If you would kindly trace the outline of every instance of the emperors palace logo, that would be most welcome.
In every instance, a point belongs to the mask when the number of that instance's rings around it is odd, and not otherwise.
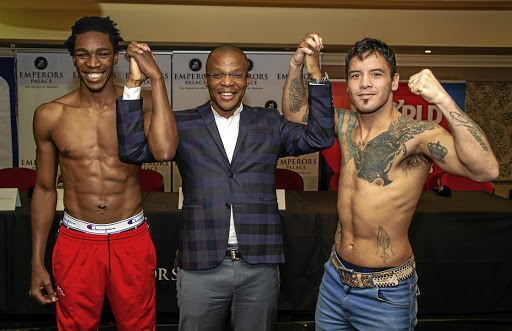
[[[270,100],[265,103],[265,108],[272,108],[277,109],[277,102],[273,100]]]
[[[257,83],[262,80],[262,81],[266,81],[269,77],[268,73],[266,73],[250,72],[254,69],[255,65],[253,60],[249,59],[248,60],[248,70],[251,74],[249,84],[251,89],[262,89],[254,86],[259,84]]]
[[[56,79],[60,79],[64,77],[64,73],[61,71],[46,71],[49,64],[47,57],[39,56],[34,59],[33,63],[34,69],[30,71],[20,71],[19,76],[20,80],[23,80],[25,84],[30,85],[39,85],[54,84]]]
[[[199,72],[203,66],[201,60],[197,58],[192,58],[188,64],[188,68],[193,72],[182,72],[174,74],[174,81],[183,81],[185,86],[192,86],[197,85],[201,86],[204,85],[204,73]],[[193,86],[192,89],[196,89]]]
[[[190,60],[189,65],[190,70],[194,71],[195,72],[199,71],[202,68],[202,64],[201,60],[197,59],[198,58],[194,58]]]
[[[37,57],[35,60],[34,64],[37,69],[40,70],[44,70],[48,66],[48,62],[46,58],[42,57]]]

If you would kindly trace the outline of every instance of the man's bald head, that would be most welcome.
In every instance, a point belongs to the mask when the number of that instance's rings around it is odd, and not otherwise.
[[[218,56],[222,56],[223,54],[232,53],[238,54],[242,55],[245,60],[246,64],[246,65],[243,71],[248,72],[248,60],[246,54],[239,48],[235,46],[228,44],[224,44],[219,46],[212,50],[208,56],[206,64],[206,71],[209,72],[209,64],[211,63],[211,59],[214,55]]]

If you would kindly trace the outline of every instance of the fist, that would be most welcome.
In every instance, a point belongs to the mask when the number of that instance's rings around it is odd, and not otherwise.
[[[420,95],[428,102],[437,105],[451,99],[451,98],[433,74],[429,69],[424,69],[416,74],[410,77],[408,82],[408,86],[411,92],[415,94]]]

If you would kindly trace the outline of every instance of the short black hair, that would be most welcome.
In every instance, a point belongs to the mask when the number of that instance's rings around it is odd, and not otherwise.
[[[391,71],[391,78],[397,73],[397,69],[395,55],[391,48],[387,44],[380,40],[372,38],[364,38],[354,44],[351,50],[346,54],[345,61],[345,78],[348,79],[348,69],[350,60],[356,55],[361,61],[372,55],[377,53],[381,55],[388,63],[390,67]]]
[[[206,63],[206,69],[208,68],[208,64],[210,61],[211,56],[215,53],[224,53],[231,52],[235,53],[240,54],[244,57],[247,63],[247,68],[249,67],[249,63],[246,54],[239,48],[233,45],[229,44],[223,44],[215,48],[209,53]]]
[[[123,41],[123,39],[120,35],[119,31],[116,27],[117,24],[108,17],[87,16],[80,19],[71,27],[72,33],[71,35],[64,44],[67,48],[70,54],[73,56],[75,52],[74,47],[75,49],[76,36],[84,33],[93,31],[105,33],[109,36],[109,39],[113,46],[114,53],[118,53],[121,49],[119,45],[119,41]]]

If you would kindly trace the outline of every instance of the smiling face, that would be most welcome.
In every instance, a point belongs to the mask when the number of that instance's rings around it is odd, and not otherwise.
[[[398,88],[399,76],[398,72],[391,78],[391,69],[389,63],[379,53],[375,53],[366,57],[364,55],[362,60],[355,55],[349,62],[347,81],[347,90],[353,105],[354,105],[359,113],[364,114],[368,114],[373,113],[385,107],[392,107],[393,92]]]
[[[84,84],[91,92],[99,92],[104,88],[108,81],[113,78],[113,66],[118,62],[118,54],[114,53],[113,46],[109,39],[108,35],[100,32],[93,31],[77,35],[75,46],[75,53],[72,57],[73,63],[77,70],[79,75],[81,84]]]
[[[241,104],[246,89],[249,84],[249,76],[242,77],[241,79],[234,79],[229,75],[223,75],[221,79],[205,76],[205,84],[209,91],[211,105],[218,114],[228,119]],[[244,54],[230,50],[218,50],[210,54],[206,70],[209,73],[248,73],[248,63]]]

